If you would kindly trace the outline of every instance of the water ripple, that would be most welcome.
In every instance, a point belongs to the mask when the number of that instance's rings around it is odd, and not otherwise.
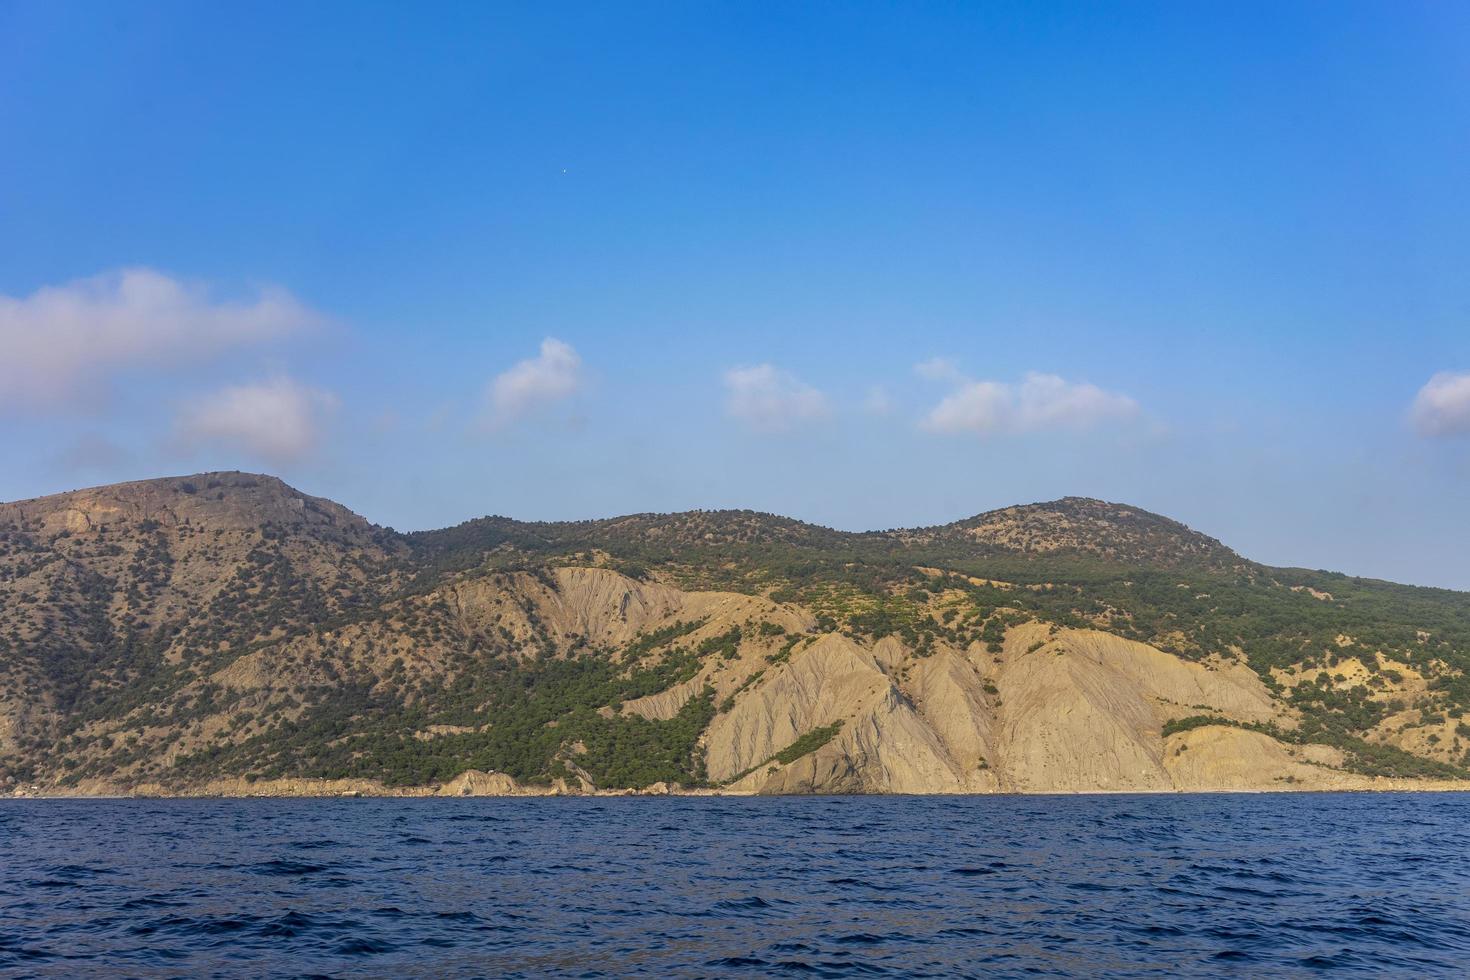
[[[0,801],[0,973],[27,976],[644,976],[1303,976],[1461,976],[1470,973],[1470,797],[1461,794],[1373,795],[1286,794],[1249,796],[523,800]]]

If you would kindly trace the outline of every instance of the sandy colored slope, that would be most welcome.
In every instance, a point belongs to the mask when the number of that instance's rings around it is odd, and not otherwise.
[[[1294,722],[1252,671],[1238,664],[1192,663],[1143,644],[1088,630],[1052,630],[1035,624],[1012,629],[1002,652],[944,650],[924,659],[880,650],[836,634],[819,639],[737,699],[736,707],[713,722],[706,737],[710,777],[735,789],[771,793],[812,792],[946,793],[1311,789],[1381,788],[1417,782],[1376,779],[1343,772],[1340,754],[1323,746],[1289,746],[1265,734],[1222,723],[1163,738],[1162,728],[1171,719],[1207,714],[1240,722],[1271,722],[1286,728]],[[784,766],[772,758],[804,733],[841,721],[840,732],[824,746]]]
[[[1161,729],[1167,720],[1209,712],[1244,721],[1268,721],[1276,715],[1272,699],[1258,678],[1240,664],[1214,668],[1183,660],[1143,644],[1094,631],[1063,630],[1053,634],[1038,625],[1013,629],[999,663],[992,666],[1000,693],[1000,760],[1005,786],[1022,792],[1171,789],[1173,783],[1165,766]]]

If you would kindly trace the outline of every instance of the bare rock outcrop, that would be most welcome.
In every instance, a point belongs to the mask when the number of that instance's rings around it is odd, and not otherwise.
[[[472,769],[460,774],[438,788],[434,795],[441,796],[502,796],[523,795],[525,792],[515,779],[505,773],[476,770]]]
[[[1001,654],[947,649],[919,658],[890,638],[870,646],[838,633],[820,637],[745,692],[709,728],[705,746],[710,777],[734,790],[768,793],[913,793],[1163,791],[1216,789],[1379,788],[1384,782],[1344,772],[1340,753],[1325,746],[1293,746],[1242,725],[1271,723],[1286,729],[1294,719],[1243,664],[1187,661],[1155,648],[1092,630],[1057,629],[1028,623],[1010,631]],[[829,740],[784,763],[778,758],[804,735],[840,725]],[[1222,723],[1163,737],[1168,720],[1202,715],[1221,717]]]
[[[726,781],[768,760],[810,730],[853,718],[892,690],[892,683],[868,651],[842,635],[832,634],[816,640],[740,697],[731,711],[716,718],[709,728],[706,744],[706,763],[711,779]]]

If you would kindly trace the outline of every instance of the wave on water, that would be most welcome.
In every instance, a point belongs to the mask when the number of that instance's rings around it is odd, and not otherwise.
[[[381,975],[409,977],[504,976],[1198,976],[1231,975],[1462,976],[1470,973],[1470,796],[1462,794],[1285,794],[1225,796],[755,798],[348,800],[0,800],[0,972],[9,977]]]

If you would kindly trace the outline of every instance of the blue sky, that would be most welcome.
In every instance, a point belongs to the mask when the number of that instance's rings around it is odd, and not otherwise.
[[[216,468],[264,469],[401,530],[437,526],[488,513],[551,519],[702,507],[754,507],[849,529],[942,522],[1006,504],[1080,494],[1130,502],[1183,520],[1258,559],[1470,590],[1470,7],[1439,3],[1175,4],[92,4],[0,2],[0,498],[13,499],[103,482]]]

